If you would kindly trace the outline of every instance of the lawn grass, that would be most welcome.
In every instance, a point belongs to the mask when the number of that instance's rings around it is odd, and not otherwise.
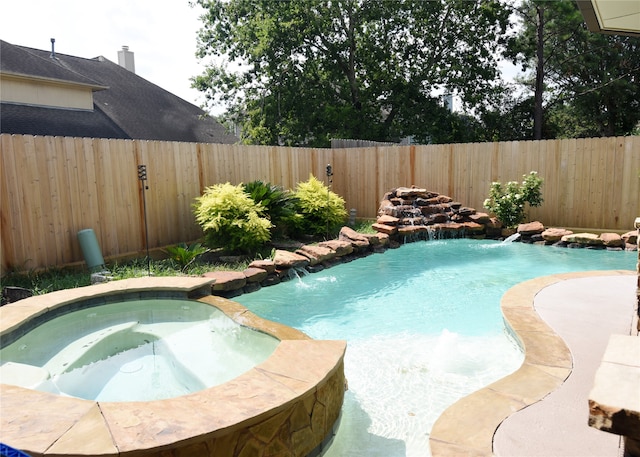
[[[223,261],[208,256],[204,256],[199,260],[184,267],[177,262],[169,258],[147,261],[146,257],[123,262],[108,264],[109,276],[116,280],[148,276],[150,271],[152,276],[200,276],[204,273],[214,271],[243,271],[252,260],[251,256],[233,261]],[[9,286],[19,287],[31,290],[34,295],[40,295],[59,290],[86,286],[91,284],[91,273],[86,268],[74,267],[67,268],[53,268],[37,271],[11,271],[0,278],[0,284],[1,288]],[[371,226],[374,221],[367,219],[357,220],[353,228],[360,233],[375,233]],[[259,259],[268,257],[269,253],[258,253],[252,258]]]
[[[247,267],[249,261],[243,261],[232,263],[217,263],[195,262],[185,268],[171,259],[151,260],[148,264],[146,258],[121,263],[107,264],[108,275],[115,280],[148,276],[150,271],[152,276],[200,276],[206,272],[222,270],[232,270],[241,271]],[[85,286],[91,284],[91,273],[87,269],[73,268],[52,268],[47,270],[23,272],[10,272],[1,278],[1,284],[2,288],[9,286],[19,287],[31,290],[34,295],[38,295],[60,290]]]

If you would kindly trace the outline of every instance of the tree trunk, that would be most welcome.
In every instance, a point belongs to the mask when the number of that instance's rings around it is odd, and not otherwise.
[[[537,59],[536,70],[534,104],[534,140],[538,140],[542,139],[542,127],[544,115],[543,110],[544,73],[544,8],[540,5],[536,5],[537,15],[537,22],[536,57]]]

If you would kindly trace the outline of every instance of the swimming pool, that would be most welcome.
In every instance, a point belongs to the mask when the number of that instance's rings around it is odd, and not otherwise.
[[[348,347],[345,359],[345,371],[349,384],[339,431],[325,456],[423,456],[429,454],[429,431],[439,415],[458,399],[506,375],[520,366],[523,356],[516,344],[505,333],[499,303],[504,292],[515,284],[535,277],[571,271],[622,269],[634,270],[637,253],[578,249],[564,249],[517,243],[456,239],[414,243],[361,259],[234,299],[262,317],[297,328],[314,338],[348,340]]]

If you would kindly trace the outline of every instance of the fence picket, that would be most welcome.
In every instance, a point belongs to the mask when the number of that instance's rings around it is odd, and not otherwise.
[[[233,184],[260,179],[290,190],[313,175],[326,183],[326,165],[331,164],[334,172],[332,190],[344,198],[348,209],[355,208],[359,217],[375,218],[381,196],[391,188],[414,185],[448,195],[465,205],[484,212],[483,203],[492,181],[520,181],[529,171],[536,170],[544,180],[542,207],[531,209],[530,216],[549,226],[620,231],[632,230],[633,219],[640,214],[640,136],[627,137],[465,144],[396,146],[384,144],[365,147],[334,149],[295,148],[268,146],[174,143],[153,141],[42,137],[2,134],[0,138],[1,267],[3,274],[11,268],[41,268],[83,261],[76,237],[77,230],[94,228],[105,258],[135,253],[144,255],[144,225],[137,165],[146,163],[150,177],[147,204],[151,248],[198,239],[202,234],[193,217],[192,204],[206,186],[229,181]]]

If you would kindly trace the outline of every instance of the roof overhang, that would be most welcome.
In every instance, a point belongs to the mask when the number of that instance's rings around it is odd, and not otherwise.
[[[575,0],[578,6],[590,31],[598,33],[609,34],[633,36],[640,37],[640,0]]]
[[[41,84],[46,84],[62,86],[75,87],[89,89],[93,91],[99,91],[109,89],[109,86],[108,86],[64,80],[24,74],[4,71],[0,71],[0,78],[27,81],[35,81]]]

